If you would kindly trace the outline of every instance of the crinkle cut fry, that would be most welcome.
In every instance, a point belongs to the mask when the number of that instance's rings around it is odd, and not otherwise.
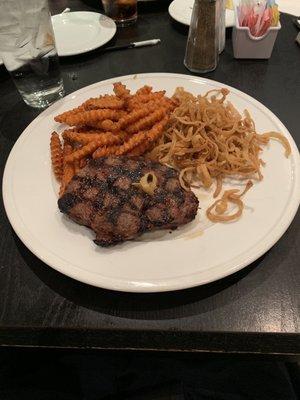
[[[61,181],[63,172],[63,154],[61,142],[59,136],[56,132],[53,132],[51,136],[50,143],[50,148],[52,165],[53,171],[55,176],[58,181]]]
[[[148,149],[151,144],[151,140],[147,140],[147,131],[143,132],[140,132],[132,137],[126,142],[121,146],[116,146],[118,145],[99,147],[93,154],[93,158],[97,158],[102,157],[109,155],[117,155],[128,154],[134,156],[138,155],[142,155]]]
[[[135,147],[129,152],[127,154],[131,156],[140,156],[144,154],[152,148],[157,140],[162,136],[164,128],[168,121],[168,116],[166,116],[162,121],[155,125],[150,130],[145,132],[145,139],[140,144]]]
[[[106,146],[97,148],[95,152],[93,153],[93,157],[94,159],[110,155],[114,155],[120,147],[121,146],[114,145],[112,146]]]
[[[93,153],[98,147],[102,145],[103,142],[99,141],[95,141],[87,144],[74,152],[73,153],[66,156],[66,162],[68,163],[72,163],[77,160],[79,160]]]
[[[146,129],[150,127],[155,123],[163,118],[166,113],[166,109],[164,108],[160,108],[143,118],[139,120],[135,123],[127,127],[126,130],[127,132],[132,134],[133,133]]]
[[[117,118],[113,121],[110,119],[105,119],[100,121],[92,122],[94,121],[89,121],[88,124],[89,127],[97,130],[108,131],[114,131],[119,130],[119,126],[117,122],[119,120],[128,115],[126,111],[124,110],[118,110],[118,118]]]
[[[146,140],[151,143],[159,139],[162,134],[165,127],[168,122],[169,118],[169,117],[167,114],[163,119],[152,127],[146,134]]]
[[[65,141],[75,141],[75,137],[79,134],[84,133],[105,133],[97,130],[94,130],[92,131],[87,128],[82,128],[76,127],[78,128],[65,129],[62,133],[62,137],[64,140]]]
[[[144,86],[137,90],[135,94],[136,95],[144,94],[148,94],[151,93],[153,88],[151,86],[145,85]]]
[[[107,132],[107,131],[114,132],[119,131],[120,129],[118,122],[107,119],[104,119],[106,120],[96,122],[90,124],[90,128]]]
[[[81,169],[86,166],[87,162],[87,159],[85,158],[81,158],[79,161],[79,168]]]
[[[103,121],[102,121],[98,124],[99,128],[104,130],[105,131],[113,131],[118,129],[117,123],[116,123],[111,120],[107,119]]]
[[[117,110],[104,109],[101,109],[97,110],[84,111],[74,114],[64,116],[60,122],[63,122],[71,126],[78,125],[89,125],[92,123],[100,121],[105,119],[118,120],[122,114]]]
[[[147,107],[153,111],[154,111],[160,108],[165,108],[168,112],[172,112],[177,107],[177,103],[174,101],[165,97],[155,100],[151,100],[147,103],[140,103],[136,105],[135,104],[133,108],[127,108],[132,111],[132,110],[136,111],[143,108]]]
[[[87,144],[91,142],[96,141],[103,144],[98,145],[104,145],[110,145],[123,143],[127,136],[125,132],[120,132],[116,134],[109,132],[102,133],[92,132],[82,133],[70,130],[68,131],[69,130],[65,131],[63,137],[68,139],[69,140],[74,142],[78,142],[83,144]]]
[[[103,95],[105,96],[101,96],[98,98],[91,98],[84,102],[83,106],[85,110],[100,109],[116,109],[114,110],[122,109],[124,106],[124,100],[120,99],[113,95]]]
[[[133,136],[118,149],[115,154],[117,155],[121,155],[129,153],[131,150],[140,145],[144,142],[150,143],[156,141],[161,135],[166,124],[168,120],[168,119],[167,115],[165,118],[156,124],[148,131],[143,131],[138,133]]]
[[[97,128],[100,129],[107,131],[115,132],[124,129],[126,130],[126,127],[134,123],[140,119],[146,117],[154,108],[154,106],[150,107],[144,107],[137,110],[132,111],[128,114],[124,116],[123,116],[116,122],[114,122],[108,119],[97,123]]]
[[[72,151],[72,147],[68,144],[65,144],[63,150],[63,172],[60,189],[59,194],[59,198],[63,195],[68,184],[71,180],[73,177],[75,172],[74,169],[74,165],[71,163],[67,162],[67,157],[71,155]]]
[[[80,167],[80,160],[75,160],[73,166],[74,164],[74,175],[78,173],[79,172],[81,168]]]
[[[135,147],[130,151],[127,154],[127,155],[132,156],[139,156],[143,155],[146,151],[148,151],[152,143],[145,140],[142,143]]]
[[[140,132],[138,133],[130,138],[130,139],[121,146],[118,149],[115,154],[118,155],[122,155],[127,153],[135,147],[140,144],[144,141],[146,137],[145,132]]]
[[[134,123],[142,118],[146,117],[147,115],[155,110],[155,106],[151,106],[153,107],[144,107],[137,110],[135,110],[131,112],[126,116],[122,118],[116,123],[115,127],[118,129],[125,129],[130,125]]]
[[[80,112],[86,111],[85,110],[82,104],[81,106],[78,107],[71,110],[65,112],[54,117],[54,119],[56,122],[63,123],[65,119],[65,118],[69,118],[67,117],[78,114]]]
[[[130,90],[126,88],[126,86],[120,82],[117,82],[113,84],[113,90],[117,97],[121,98],[122,99],[127,99],[130,95]]]
[[[161,91],[157,92],[149,93],[136,94],[131,97],[128,101],[128,107],[132,109],[138,107],[142,106],[152,101],[158,102],[164,98],[165,92],[166,91]]]
[[[114,154],[117,155],[122,155],[127,153],[140,144],[144,143],[146,140],[146,132],[139,132],[139,133],[133,136],[121,146],[117,146],[99,147],[93,154],[93,158],[97,158],[105,156]]]

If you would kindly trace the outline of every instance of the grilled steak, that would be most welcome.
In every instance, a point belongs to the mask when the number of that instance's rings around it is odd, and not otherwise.
[[[58,201],[59,209],[73,220],[92,229],[96,234],[95,243],[101,246],[114,245],[123,241],[133,239],[144,232],[159,229],[174,229],[178,226],[189,222],[195,218],[198,206],[198,199],[191,191],[187,192],[181,188],[178,178],[178,172],[173,169],[156,162],[149,161],[142,158],[134,158],[109,156],[90,161],[87,166],[82,169],[73,178],[67,187],[65,194]],[[146,193],[141,188],[131,184],[139,182],[142,177],[151,171],[157,178],[157,187],[152,195]]]

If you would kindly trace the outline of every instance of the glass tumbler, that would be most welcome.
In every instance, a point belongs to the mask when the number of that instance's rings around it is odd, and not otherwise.
[[[1,5],[0,28],[0,53],[4,63],[25,103],[36,108],[44,108],[63,96],[64,92],[63,82],[61,77],[58,57],[55,45],[55,41],[48,4],[47,0],[8,0]]]
[[[137,18],[137,0],[102,0],[103,7],[106,15],[114,20],[118,26],[122,27],[130,25],[136,22]]]

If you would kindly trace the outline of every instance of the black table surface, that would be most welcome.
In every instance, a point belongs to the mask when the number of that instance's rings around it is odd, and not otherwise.
[[[168,350],[296,355],[300,353],[300,321],[299,317],[300,271],[300,216],[299,212],[287,231],[274,247],[256,262],[236,274],[211,284],[187,290],[161,294],[126,294],[94,288],[64,276],[44,264],[25,247],[14,233],[8,221],[1,202],[0,218],[0,346],[45,346],[83,348]],[[143,72],[160,72],[189,73],[182,64],[187,36],[187,28],[172,21],[167,12],[167,1],[139,4],[139,17],[136,25],[119,30],[110,45],[155,38],[160,38],[162,43],[158,46],[103,53],[97,52],[61,59],[62,72],[67,93],[104,79]],[[299,146],[300,142],[299,122],[300,102],[300,49],[295,42],[297,31],[291,16],[281,15],[282,28],[275,45],[272,57],[269,61],[234,60],[232,52],[231,31],[227,31],[226,48],[215,71],[204,76],[240,89],[263,103],[275,113],[287,127]],[[0,67],[0,161],[2,174],[7,157],[15,141],[25,128],[37,115],[38,111],[29,108],[22,101],[4,67]],[[57,0],[50,2],[53,14],[61,11],[68,6],[75,10],[100,10],[99,1]]]

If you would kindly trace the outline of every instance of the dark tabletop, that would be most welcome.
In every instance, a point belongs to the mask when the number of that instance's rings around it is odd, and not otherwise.
[[[215,352],[238,352],[300,355],[300,323],[299,314],[300,274],[300,216],[299,212],[285,234],[271,250],[256,262],[234,275],[211,284],[188,290],[162,294],[127,294],[98,289],[78,282],[64,276],[42,263],[23,245],[10,227],[1,202],[0,221],[0,345],[76,347],[89,347],[115,349],[185,350]],[[162,72],[189,73],[182,65],[187,35],[187,28],[176,23],[167,15],[167,1],[140,3],[138,23],[132,27],[119,30],[110,45],[155,38],[160,38],[162,43],[158,46],[106,53],[94,52],[80,56],[60,59],[67,94],[102,79],[144,72]],[[291,16],[281,15],[282,28],[277,39],[272,57],[269,61],[238,61],[233,58],[229,29],[225,48],[216,71],[205,76],[240,89],[265,104],[283,121],[299,146],[300,142],[299,120],[300,104],[300,48],[295,42],[297,31]],[[0,169],[2,174],[6,159],[15,141],[29,123],[37,116],[38,112],[24,105],[4,67],[0,67]],[[77,1],[58,0],[50,2],[53,13],[60,12],[68,6],[75,10],[100,10],[100,1]]]

